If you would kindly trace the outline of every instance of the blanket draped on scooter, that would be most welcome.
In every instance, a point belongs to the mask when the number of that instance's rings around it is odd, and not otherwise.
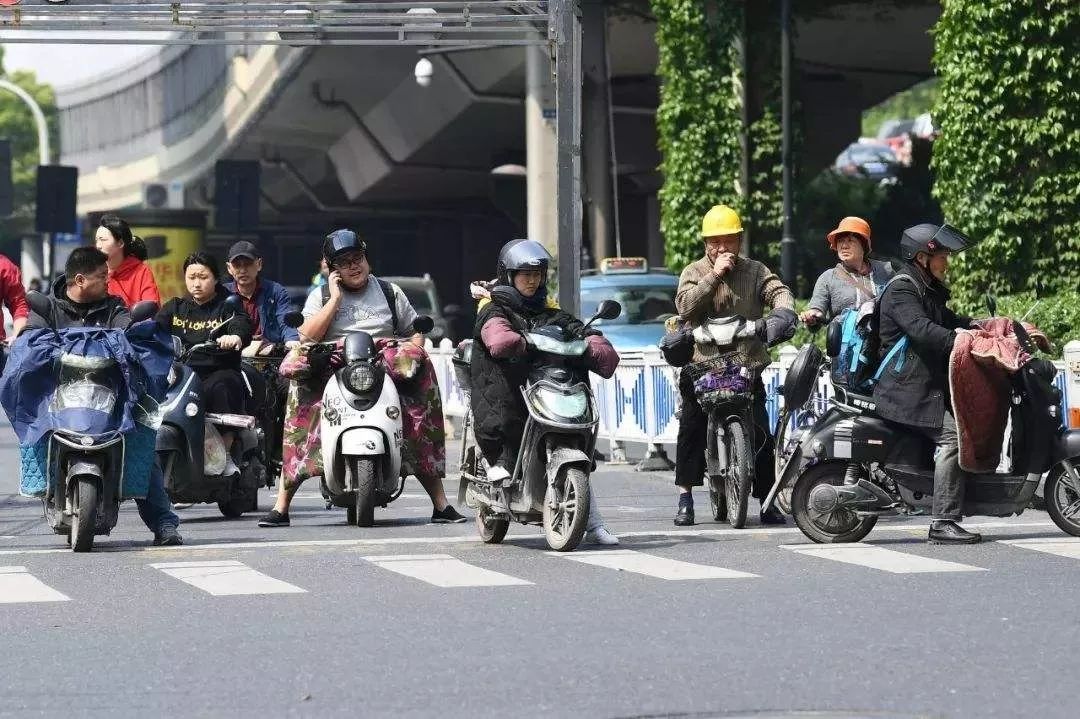
[[[979,321],[977,329],[958,331],[949,362],[950,393],[959,437],[959,462],[963,470],[976,473],[994,472],[1000,462],[1011,397],[1010,376],[1032,358],[1021,346],[1013,330],[1012,320],[1005,317]],[[1047,338],[1033,326],[1024,324],[1034,343],[1045,351],[1049,349]]]
[[[445,475],[445,428],[440,394],[434,367],[425,351],[411,342],[380,339],[375,341],[385,370],[398,389],[401,403],[403,429],[402,460],[402,474],[415,476],[419,479],[442,479]],[[320,442],[320,427],[323,391],[333,372],[342,366],[341,347],[336,351],[329,363],[314,363],[307,359],[307,347],[292,349],[282,363],[280,373],[291,379],[283,435],[283,480],[288,488],[294,488],[307,479],[323,474],[323,455]]]
[[[168,373],[173,357],[171,337],[151,319],[124,330],[89,327],[72,327],[59,330],[39,329],[24,331],[14,343],[0,382],[0,401],[19,440],[22,466],[21,494],[41,498],[46,494],[48,471],[48,439],[51,432],[58,429],[90,436],[119,432],[125,435],[123,496],[127,498],[146,497],[157,426],[160,422],[156,408],[165,395]],[[61,357],[66,354],[89,358],[112,359],[116,364],[103,371],[100,378],[117,396],[108,411],[70,402],[56,403]]]

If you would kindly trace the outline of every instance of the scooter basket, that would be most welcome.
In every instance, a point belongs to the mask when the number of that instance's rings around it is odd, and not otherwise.
[[[702,407],[707,409],[720,403],[739,398],[749,398],[756,378],[756,371],[748,367],[742,355],[735,353],[712,358],[686,366],[683,370],[691,380],[695,395]]]

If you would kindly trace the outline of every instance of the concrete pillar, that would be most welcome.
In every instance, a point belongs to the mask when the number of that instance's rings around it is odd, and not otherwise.
[[[23,238],[21,242],[21,271],[24,284],[28,284],[31,279],[38,278],[46,279],[43,248],[43,243],[39,237]]]
[[[614,254],[614,209],[610,124],[610,90],[607,65],[606,30],[607,15],[605,3],[595,0],[587,0],[582,3],[583,135],[583,157],[586,200],[586,218],[588,225],[593,259],[595,263]]]
[[[526,51],[526,76],[527,88],[525,108],[526,120],[527,230],[529,238],[541,241],[553,255],[557,254],[556,167],[555,100],[550,57],[545,48],[537,46],[527,46]]]

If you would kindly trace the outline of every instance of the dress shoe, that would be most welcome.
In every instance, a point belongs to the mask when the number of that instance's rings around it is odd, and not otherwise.
[[[771,507],[767,510],[760,513],[760,523],[763,525],[786,525],[786,519],[776,508]]]
[[[675,526],[693,526],[695,523],[694,509],[691,507],[684,507],[679,508],[674,521]]]
[[[934,520],[931,524],[928,537],[928,541],[933,544],[973,544],[981,541],[981,534],[968,532],[955,522]]]

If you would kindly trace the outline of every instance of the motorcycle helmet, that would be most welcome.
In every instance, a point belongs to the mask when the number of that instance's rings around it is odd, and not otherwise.
[[[900,245],[903,259],[912,262],[920,251],[931,254],[943,251],[954,252],[960,252],[977,244],[958,230],[946,224],[940,226],[927,223],[908,228],[903,232]]]
[[[542,285],[546,285],[546,277],[549,265],[552,259],[550,254],[542,244],[534,240],[524,239],[517,239],[506,244],[500,251],[497,266],[497,279],[501,284],[512,285],[512,274],[517,271],[527,269],[539,269],[543,276]]]
[[[346,229],[340,229],[332,232],[325,238],[322,248],[322,254],[328,265],[332,268],[336,259],[347,253],[357,251],[367,254],[367,245],[354,231]]]

